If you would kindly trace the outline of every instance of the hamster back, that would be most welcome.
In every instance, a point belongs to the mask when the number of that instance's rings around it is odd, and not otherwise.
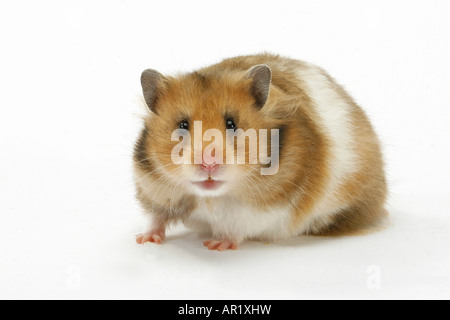
[[[172,223],[180,222],[193,229],[211,232],[212,239],[203,243],[209,249],[218,250],[235,249],[247,239],[274,241],[304,234],[328,235],[347,234],[369,229],[378,223],[385,213],[383,208],[387,191],[382,156],[378,139],[366,115],[343,88],[321,68],[305,62],[268,54],[229,58],[219,63],[190,73],[168,76],[149,68],[142,73],[141,82],[148,113],[144,120],[144,127],[135,146],[134,161],[137,196],[149,218],[149,228],[135,239],[140,243],[161,243],[165,238],[165,230]]]

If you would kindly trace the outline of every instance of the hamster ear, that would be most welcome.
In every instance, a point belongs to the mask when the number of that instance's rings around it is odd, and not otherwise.
[[[150,110],[157,113],[156,109],[156,105],[161,89],[165,86],[166,78],[162,74],[155,70],[151,69],[147,69],[142,72],[141,77],[141,84],[145,101]]]
[[[270,67],[264,64],[263,64],[253,66],[247,73],[246,76],[252,80],[250,91],[255,100],[255,104],[258,109],[262,108],[265,104],[267,100],[269,93],[272,75]]]

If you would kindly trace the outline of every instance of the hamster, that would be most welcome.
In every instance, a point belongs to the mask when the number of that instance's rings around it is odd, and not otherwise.
[[[207,231],[213,236],[202,244],[210,250],[236,249],[247,240],[271,242],[301,235],[331,235],[350,234],[370,229],[384,217],[387,189],[380,143],[367,116],[343,88],[321,68],[305,62],[270,54],[259,54],[226,59],[219,63],[193,72],[171,76],[163,75],[154,69],[146,69],[141,76],[141,85],[148,110],[143,129],[134,148],[134,166],[137,197],[149,218],[149,228],[135,237],[138,244],[149,242],[160,244],[165,240],[166,228],[178,221],[198,231]],[[258,132],[261,139],[272,131],[279,134],[256,145],[256,150],[278,155],[268,164],[250,157],[250,138],[243,136],[246,142],[244,163],[224,161],[237,155],[236,145],[237,137],[251,130]],[[212,152],[205,152],[209,143],[204,135],[210,128],[223,136],[214,139],[222,143],[222,149],[216,146]],[[178,150],[181,138],[186,134],[191,136],[197,134],[196,138],[186,139],[182,149]],[[176,155],[192,161],[174,163],[174,149]],[[227,134],[237,132],[236,139],[230,140]],[[195,145],[199,135],[204,144]],[[263,173],[269,166],[273,173]]]

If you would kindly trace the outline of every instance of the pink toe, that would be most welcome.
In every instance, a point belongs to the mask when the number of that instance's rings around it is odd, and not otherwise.
[[[217,246],[217,250],[219,251],[223,251],[229,248],[230,247],[230,243],[227,241],[221,243]]]
[[[221,241],[219,240],[207,240],[209,241],[204,241],[203,245],[209,249],[209,250],[213,250],[224,251],[229,249],[234,250],[238,249],[238,245],[234,242],[226,240]]]
[[[208,246],[208,249],[211,250],[215,250],[221,243],[220,241],[211,241]]]
[[[164,232],[154,233],[156,232],[148,232],[148,233],[136,235],[136,242],[139,244],[143,244],[149,242],[159,244],[161,244],[165,237],[164,234]]]
[[[155,243],[157,244],[161,244],[162,242],[161,237],[158,235],[153,235],[151,240],[150,241]]]

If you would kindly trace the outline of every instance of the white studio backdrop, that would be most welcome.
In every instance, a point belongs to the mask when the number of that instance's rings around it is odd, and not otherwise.
[[[448,248],[450,241],[450,143],[450,89],[450,1],[423,1],[40,1],[1,2],[0,10],[0,298],[274,298],[450,298],[450,258]],[[210,252],[201,246],[202,237],[181,228],[172,230],[163,246],[136,246],[133,235],[145,227],[142,211],[134,198],[131,152],[141,124],[139,116],[143,111],[139,80],[142,69],[154,68],[163,73],[190,71],[230,56],[268,51],[315,63],[323,67],[344,86],[369,115],[383,143],[389,179],[391,224],[386,230],[368,236],[330,239],[304,237],[270,245],[250,242],[235,252]]]

